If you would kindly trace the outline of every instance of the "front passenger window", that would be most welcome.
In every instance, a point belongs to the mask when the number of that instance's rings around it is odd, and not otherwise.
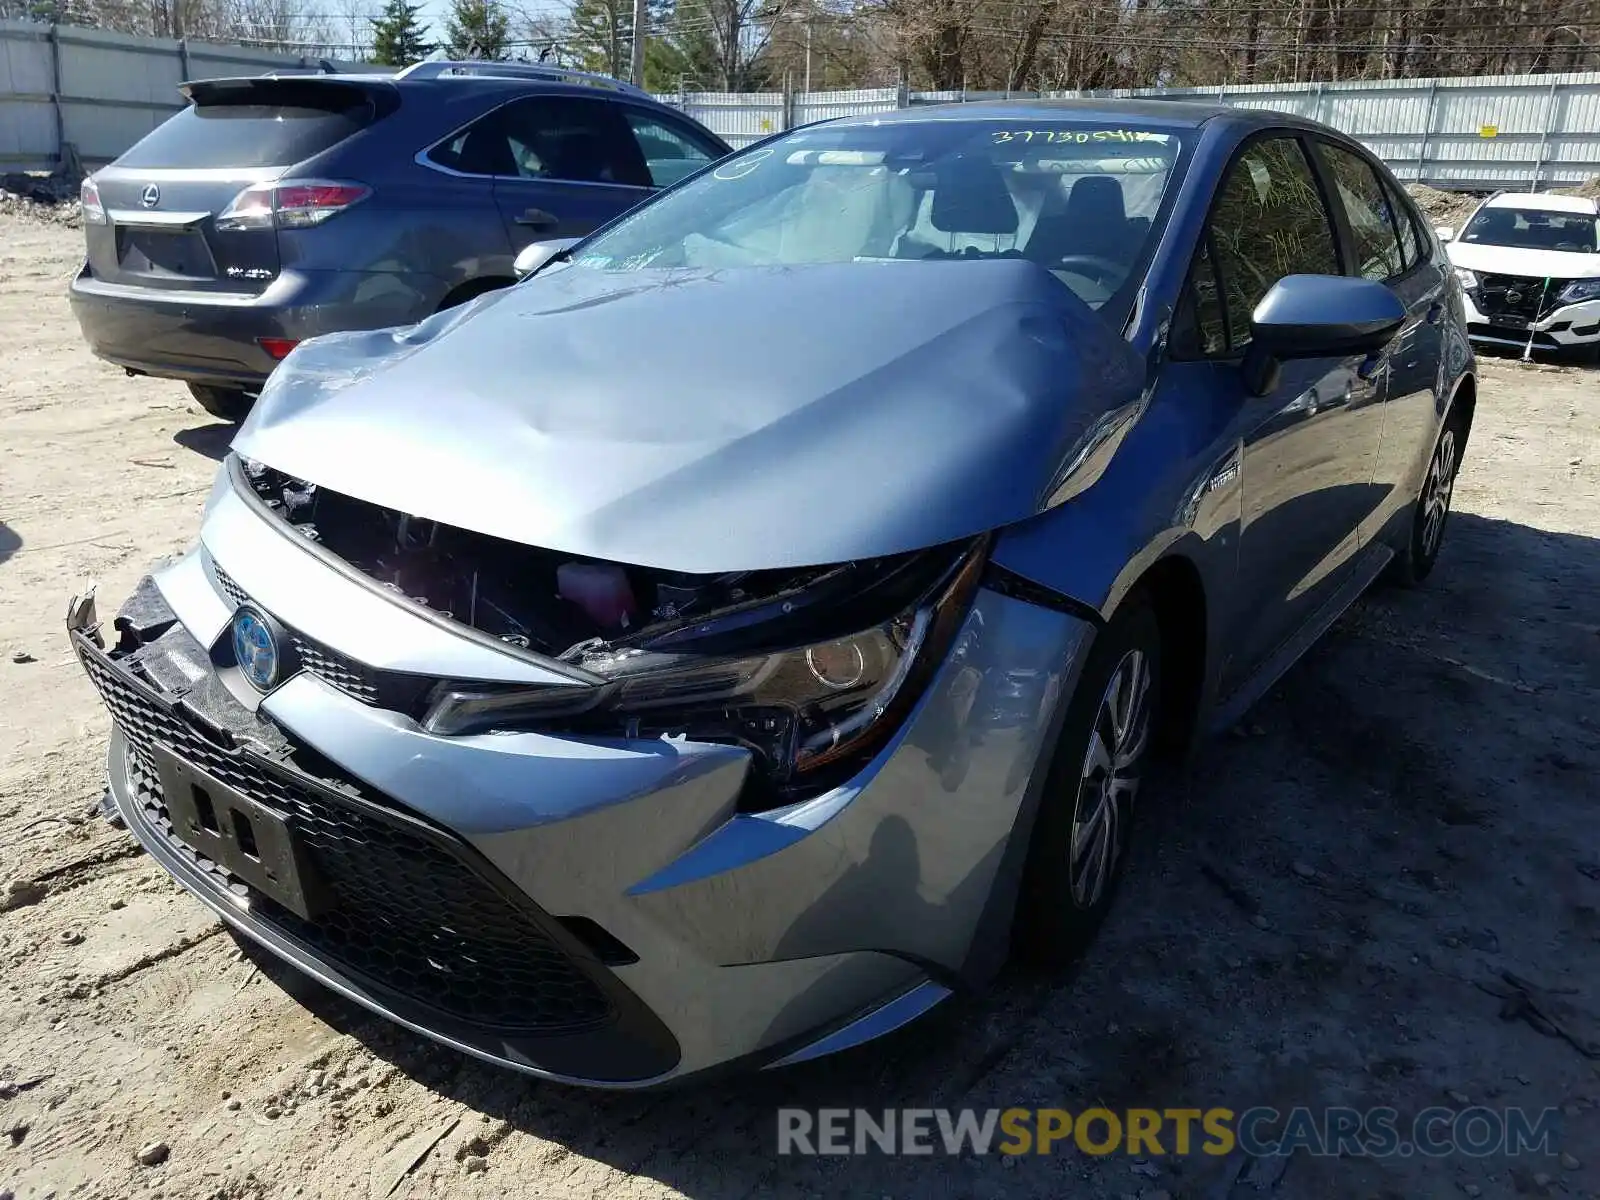
[[[1209,242],[1221,291],[1229,354],[1241,353],[1250,340],[1250,318],[1257,304],[1277,281],[1289,274],[1338,274],[1340,270],[1332,224],[1311,166],[1297,137],[1279,135],[1254,142],[1230,166],[1219,191],[1210,217]]]

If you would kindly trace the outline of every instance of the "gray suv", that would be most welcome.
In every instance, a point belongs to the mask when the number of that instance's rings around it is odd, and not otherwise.
[[[241,420],[270,372],[300,341],[329,332],[410,324],[514,280],[514,257],[531,242],[586,235],[647,197],[728,153],[729,147],[708,130],[635,88],[603,76],[522,64],[429,62],[392,74],[328,74],[219,79],[185,84],[190,104],[84,183],[82,195],[87,256],[71,287],[72,307],[93,353],[134,373],[185,380],[201,406],[222,419]]]

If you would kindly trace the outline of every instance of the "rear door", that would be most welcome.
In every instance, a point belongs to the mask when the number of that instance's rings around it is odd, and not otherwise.
[[[515,101],[490,116],[495,137],[483,139],[495,158],[493,165],[495,200],[515,252],[538,240],[584,236],[646,198],[654,188],[645,161],[616,104],[598,98],[546,95]]]
[[[329,149],[381,118],[395,103],[392,84],[299,78],[208,81],[188,86],[193,102],[93,176],[107,223],[85,225],[89,273],[99,281],[147,288],[253,294],[261,292],[279,273],[278,231],[270,226],[229,232],[216,228],[216,217],[249,186],[278,181],[292,166]]]
[[[1233,691],[1319,613],[1350,575],[1358,549],[1360,516],[1369,503],[1376,442],[1362,433],[1375,390],[1360,354],[1288,361],[1265,396],[1249,395],[1237,365],[1251,342],[1250,314],[1273,284],[1288,274],[1341,274],[1335,223],[1300,136],[1287,131],[1253,139],[1238,152],[1222,177],[1191,276],[1184,325],[1192,331],[1194,357],[1213,359],[1215,364],[1182,364],[1174,378],[1202,393],[1221,386],[1236,407],[1242,498],[1238,571],[1230,602],[1228,643],[1235,653],[1223,669],[1225,693]]]
[[[1408,506],[1416,464],[1409,462],[1430,439],[1439,381],[1441,329],[1447,282],[1443,272],[1422,250],[1423,243],[1410,213],[1380,170],[1364,153],[1346,145],[1318,138],[1317,152],[1326,169],[1351,248],[1350,273],[1386,284],[1407,307],[1407,318],[1400,332],[1373,365],[1372,374],[1382,382],[1378,400],[1358,433],[1375,447],[1371,506],[1362,514],[1364,542],[1378,539],[1387,521]]]

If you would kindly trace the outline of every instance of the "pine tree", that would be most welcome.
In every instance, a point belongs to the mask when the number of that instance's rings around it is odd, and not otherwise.
[[[633,0],[575,0],[570,11],[570,25],[563,40],[566,48],[581,68],[626,80],[630,74],[633,27]],[[644,67],[646,89],[653,91],[668,91],[677,89],[682,66],[682,57],[664,33],[671,19],[672,0],[647,0],[647,36]]]
[[[506,59],[509,36],[509,17],[498,0],[453,0],[447,27],[450,54],[456,58],[499,61]]]
[[[387,0],[381,16],[370,19],[373,29],[373,45],[372,60],[375,64],[399,67],[408,66],[426,57],[435,48],[424,40],[426,29],[418,19],[422,6],[401,0]]]

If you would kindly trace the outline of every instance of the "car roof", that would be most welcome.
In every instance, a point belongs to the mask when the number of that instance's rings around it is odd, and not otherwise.
[[[1491,197],[1483,207],[1490,208],[1518,209],[1587,215],[1600,215],[1600,201],[1583,197],[1546,192],[1529,193],[1505,193]]]
[[[223,83],[238,79],[279,78],[403,89],[433,87],[478,92],[540,92],[586,96],[600,95],[658,107],[666,107],[649,93],[618,80],[592,72],[545,67],[539,64],[472,62],[425,62],[410,68],[375,67],[370,69],[321,72],[309,69],[297,69],[269,72],[262,76],[223,77],[192,81],[199,83]],[[494,73],[497,65],[506,70],[504,74]],[[426,68],[444,68],[439,73]]]
[[[1147,125],[1175,129],[1193,129],[1218,118],[1248,125],[1293,125],[1312,128],[1314,124],[1289,114],[1235,108],[1209,103],[1155,99],[1086,98],[1049,100],[999,100],[914,106],[888,112],[863,114],[839,118],[830,124],[847,125],[954,120],[1012,120],[1043,119],[1110,122],[1134,120]]]

